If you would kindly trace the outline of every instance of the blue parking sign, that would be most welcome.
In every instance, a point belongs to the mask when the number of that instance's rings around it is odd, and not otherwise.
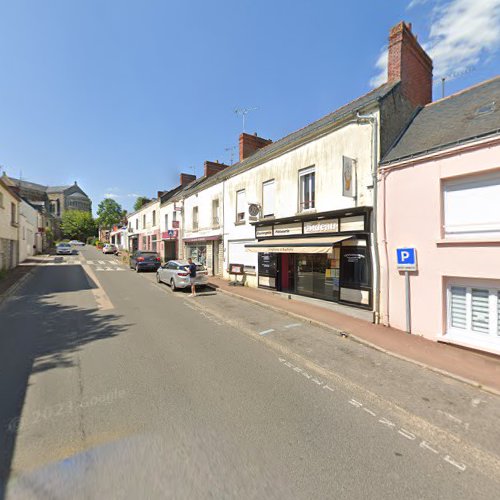
[[[403,248],[397,248],[397,265],[398,269],[405,270],[413,270],[413,271],[417,270],[416,253],[416,249],[411,247],[405,247]]]

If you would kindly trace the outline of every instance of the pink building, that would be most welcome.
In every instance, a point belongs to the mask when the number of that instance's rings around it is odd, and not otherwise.
[[[380,166],[378,217],[379,247],[381,266],[381,322],[406,331],[405,272],[398,270],[396,255],[398,247],[416,248],[417,270],[409,273],[410,291],[411,333],[431,339],[500,354],[500,76],[428,105],[416,115],[403,135],[383,159]]]

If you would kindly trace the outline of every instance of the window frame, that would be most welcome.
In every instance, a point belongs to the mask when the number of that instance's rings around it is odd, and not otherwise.
[[[447,283],[446,288],[446,334],[451,336],[455,335],[459,337],[469,337],[472,339],[494,341],[500,342],[500,285],[495,286],[490,284],[473,281],[465,280],[461,282],[456,279]],[[488,290],[488,333],[473,329],[472,304],[472,290]],[[452,325],[452,288],[461,288],[465,289],[465,320],[466,328],[461,328]]]
[[[194,206],[192,209],[192,227],[193,231],[197,231],[199,228],[199,208],[198,206]]]
[[[311,166],[298,171],[298,210],[300,213],[310,211],[316,210],[316,188],[315,177],[316,171],[315,164]],[[311,194],[309,194],[309,201],[304,201],[305,197],[305,191],[303,188],[303,180],[307,176],[311,175],[309,183],[309,190],[313,195],[311,201]],[[306,203],[313,206],[304,207]]]
[[[244,197],[243,202],[244,205],[246,201],[246,189],[240,189],[236,191],[236,199],[235,208],[236,214],[235,223],[236,225],[240,225],[245,224],[246,220],[246,215],[247,211],[243,210],[242,212],[238,212],[238,195],[242,192]],[[240,218],[239,219],[239,215],[241,215],[244,217]]]
[[[274,178],[263,182],[262,185],[262,217],[271,217],[275,215],[276,199],[276,183]],[[274,189],[273,196],[273,203],[272,212],[268,213],[266,213],[266,207],[264,194],[264,190],[265,186],[270,186],[268,185],[272,185]]]

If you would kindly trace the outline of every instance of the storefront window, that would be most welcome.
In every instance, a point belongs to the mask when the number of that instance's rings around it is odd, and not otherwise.
[[[192,246],[191,245],[187,247],[187,253],[190,258],[195,262],[200,264],[206,266],[207,256],[207,249],[206,245]]]
[[[342,280],[342,284],[354,287],[369,287],[371,283],[369,255],[367,247],[356,247],[342,247],[341,252],[341,267],[340,272]]]

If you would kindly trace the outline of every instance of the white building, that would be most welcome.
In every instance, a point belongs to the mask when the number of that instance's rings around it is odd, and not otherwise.
[[[23,262],[28,258],[34,255],[36,252],[41,250],[41,242],[40,233],[38,233],[39,221],[41,217],[37,209],[33,207],[30,203],[22,199],[19,206],[19,262]]]
[[[223,249],[223,274],[226,279],[239,275],[246,284],[334,301],[374,310],[378,321],[378,253],[376,228],[373,223],[377,194],[378,162],[400,134],[417,108],[432,100],[432,63],[419,44],[408,25],[400,23],[390,32],[388,82],[313,123],[275,142],[244,133],[240,137],[240,162],[206,178],[179,195],[183,202],[184,242],[185,253],[214,266],[215,243],[222,235]],[[214,202],[223,199],[217,210],[223,228],[214,227]]]
[[[13,189],[3,182],[2,178],[0,178],[0,270],[9,269],[17,266],[19,257],[19,251],[18,247],[19,241],[19,206],[22,200]]]

